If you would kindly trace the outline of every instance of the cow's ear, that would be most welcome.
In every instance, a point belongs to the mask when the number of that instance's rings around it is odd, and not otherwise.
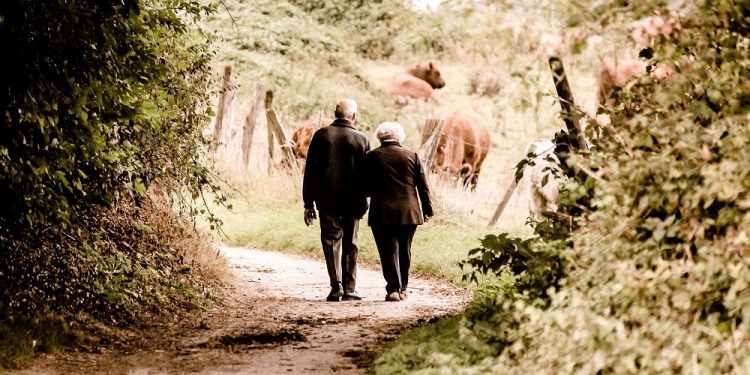
[[[428,70],[430,71],[434,70],[434,65],[432,61],[429,61],[428,64]]]

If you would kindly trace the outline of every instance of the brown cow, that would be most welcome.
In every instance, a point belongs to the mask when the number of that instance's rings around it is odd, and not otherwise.
[[[444,117],[444,124],[432,168],[438,172],[461,180],[464,186],[469,186],[473,190],[477,187],[478,176],[489,149],[491,139],[488,121],[479,113],[467,110],[458,110]]]
[[[436,100],[433,96],[433,89],[438,89],[444,87],[445,83],[435,61],[429,61],[423,64],[418,64],[405,72],[397,74],[385,85],[384,91],[395,98],[397,103],[404,104],[410,99]]]
[[[292,135],[292,149],[296,158],[305,160],[307,155],[308,150],[315,128],[317,118],[311,118],[297,125]],[[320,127],[328,127],[333,121],[333,119],[324,117],[321,120]]]
[[[627,60],[616,63],[611,58],[604,58],[596,74],[596,106],[598,110],[601,106],[608,107],[615,106],[613,95],[615,90],[625,88],[630,89],[639,82],[640,78],[647,73],[647,66],[646,62],[639,60]],[[655,81],[661,81],[667,79],[673,75],[674,71],[665,64],[660,63],[653,66],[648,75]]]

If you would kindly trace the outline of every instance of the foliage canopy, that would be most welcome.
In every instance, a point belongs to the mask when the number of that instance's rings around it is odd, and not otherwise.
[[[151,182],[163,176],[198,188],[203,172],[196,162],[202,141],[197,129],[207,118],[195,109],[206,100],[209,54],[204,43],[190,41],[186,17],[198,15],[202,8],[190,1],[85,1],[76,3],[49,1],[5,1],[0,10],[0,31],[3,50],[11,53],[0,81],[3,89],[0,95],[0,191],[6,203],[0,208],[0,228],[5,231],[42,225],[65,226],[82,208],[92,204],[111,205],[119,195],[142,196]]]

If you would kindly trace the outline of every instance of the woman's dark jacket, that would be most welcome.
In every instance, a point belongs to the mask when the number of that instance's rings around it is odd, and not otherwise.
[[[425,216],[434,216],[428,185],[423,168],[417,153],[408,150],[395,141],[384,141],[381,146],[367,153],[365,161],[365,171],[366,177],[365,192],[371,197],[368,221],[369,226],[423,224]]]

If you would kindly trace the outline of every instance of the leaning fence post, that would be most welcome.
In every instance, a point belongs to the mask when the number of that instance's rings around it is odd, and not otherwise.
[[[505,208],[518,184],[517,179],[513,176],[511,183],[508,187],[505,192],[488,225],[488,229],[495,225]]]
[[[517,175],[514,174],[511,183],[508,187],[505,192],[488,225],[488,229],[494,226],[504,210],[512,195],[518,184]],[[536,156],[538,156],[536,153],[536,145],[532,144],[528,151],[527,156],[532,153]]]
[[[298,172],[298,168],[295,156],[292,150],[291,144],[285,134],[280,124],[276,113],[272,106],[273,94],[270,89],[266,94],[266,115],[269,131],[272,135],[269,135],[269,141],[274,135],[277,140],[281,149],[284,160],[292,171]],[[269,152],[271,152],[272,142],[269,143]]]
[[[273,168],[274,162],[274,145],[275,141],[274,138],[274,134],[271,130],[267,120],[266,122],[267,124],[267,136],[268,158],[268,169],[269,173]],[[271,104],[273,99],[273,93],[271,90],[267,90],[265,94],[265,105],[266,111],[271,108]]]
[[[549,64],[553,77],[557,93],[560,98],[561,112],[561,116],[565,122],[568,133],[572,135],[569,139],[571,149],[580,149],[584,150],[588,147],[583,132],[577,117],[573,115],[575,104],[572,92],[567,79],[563,64],[560,58],[556,56],[549,56]]]
[[[220,90],[215,120],[213,138],[210,147],[211,151],[215,151],[221,141],[226,103],[226,95],[230,88],[231,66],[227,65],[224,69],[224,73],[223,77],[221,90]]]
[[[422,132],[422,145],[420,149],[420,156],[423,162],[423,164],[428,171],[432,170],[432,164],[439,142],[440,137],[444,123],[444,121],[440,119],[427,119]]]

